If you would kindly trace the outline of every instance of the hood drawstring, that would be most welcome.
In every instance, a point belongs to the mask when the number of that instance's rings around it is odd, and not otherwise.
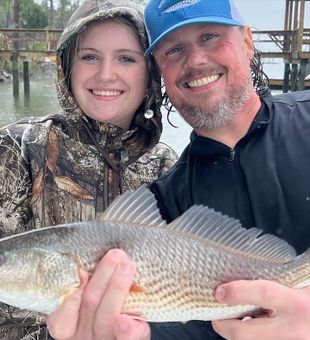
[[[96,147],[100,154],[103,159],[105,165],[104,168],[104,174],[105,178],[103,180],[104,185],[103,189],[104,199],[103,198],[104,211],[114,199],[118,196],[123,193],[122,173],[124,169],[121,163],[120,153],[109,153],[101,146],[99,144],[95,137],[94,138],[93,132],[85,121],[82,122],[90,138]],[[109,172],[110,168],[112,170],[112,174],[113,178],[111,178],[112,193],[112,197],[109,198]]]
[[[126,168],[131,164],[137,161],[141,157],[143,153],[136,154],[131,156],[128,160],[123,163],[121,157],[121,152],[119,151],[112,152],[110,153],[101,146],[96,139],[93,132],[89,126],[86,121],[82,120],[82,123],[88,135],[99,152],[104,162],[103,195],[104,200],[103,204],[104,211],[116,197],[123,193],[123,174]],[[109,172],[111,171],[112,178],[109,178]],[[111,190],[108,189],[111,187]]]

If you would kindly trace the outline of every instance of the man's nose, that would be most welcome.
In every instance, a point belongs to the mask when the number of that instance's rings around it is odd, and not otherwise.
[[[206,51],[201,47],[194,44],[187,50],[186,58],[185,67],[195,68],[200,67],[207,64],[209,60]]]

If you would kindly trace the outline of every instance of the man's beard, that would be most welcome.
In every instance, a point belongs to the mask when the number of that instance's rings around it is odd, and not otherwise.
[[[244,86],[237,90],[233,88],[222,100],[208,108],[207,98],[205,99],[207,108],[205,111],[202,107],[195,106],[184,101],[179,100],[175,105],[176,108],[185,121],[193,127],[193,129],[200,129],[208,131],[227,126],[227,125],[237,113],[241,111],[244,105],[249,99],[253,89],[251,81],[249,82],[245,82]]]

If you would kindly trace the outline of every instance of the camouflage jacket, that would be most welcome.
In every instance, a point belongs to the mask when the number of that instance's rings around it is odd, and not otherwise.
[[[122,141],[131,131],[123,133],[121,129],[111,125],[88,121],[84,116],[72,113],[68,114],[49,116],[40,120],[28,119],[1,129],[0,134],[0,229],[2,237],[36,228],[57,224],[98,219],[116,195],[120,194],[120,186],[115,188],[116,176],[121,176],[121,187],[123,191],[136,189],[144,183],[150,183],[157,178],[171,166],[177,159],[175,152],[164,144],[159,143],[149,151],[138,158],[132,157],[122,146]],[[6,339],[14,339],[25,338],[28,332],[40,331],[40,324],[44,323],[45,316],[41,315],[35,315],[26,311],[21,312],[10,306],[2,305],[0,313],[0,327],[5,326],[2,330],[13,327],[17,333],[13,338],[12,334]],[[118,173],[106,162],[106,156],[118,166]],[[0,333],[0,338],[5,339],[6,337]]]
[[[95,219],[99,219],[108,205],[123,191],[134,190],[144,183],[150,183],[174,164],[177,159],[176,153],[162,142],[156,144],[157,140],[150,140],[150,145],[156,145],[141,155],[133,146],[125,148],[125,140],[135,132],[136,126],[126,132],[113,125],[94,121],[85,116],[72,95],[64,76],[63,59],[67,55],[62,50],[67,44],[87,23],[117,15],[129,17],[137,27],[142,44],[146,48],[147,40],[140,6],[135,5],[127,0],[86,0],[72,16],[59,41],[57,53],[57,83],[58,97],[62,110],[59,114],[55,114],[39,119],[30,118],[0,129],[0,238],[40,227]],[[45,324],[46,316],[0,304],[0,339],[50,339]],[[149,85],[154,97],[156,108],[160,110],[162,100],[160,79],[152,79]]]

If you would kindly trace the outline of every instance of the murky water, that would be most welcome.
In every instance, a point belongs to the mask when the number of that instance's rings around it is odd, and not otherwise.
[[[25,117],[32,116],[42,116],[58,111],[59,107],[56,95],[55,81],[51,79],[44,81],[31,81],[30,86],[30,96],[25,98],[23,91],[23,83],[20,83],[19,90],[19,97],[13,98],[12,81],[5,81],[0,84],[0,126],[8,124]]]
[[[56,112],[60,109],[56,95],[56,90],[55,81],[52,77],[45,80],[31,80],[30,85],[30,97],[28,98],[23,95],[23,84],[21,81],[19,89],[20,93],[18,98],[13,98],[12,82],[10,81],[0,82],[0,127],[14,122],[20,119],[31,116],[44,116]],[[185,123],[178,113],[170,113],[170,121],[179,128],[175,128],[168,124],[166,112],[163,109],[163,132],[161,140],[171,146],[179,154],[180,154],[189,141],[189,137],[191,129],[189,125]]]

